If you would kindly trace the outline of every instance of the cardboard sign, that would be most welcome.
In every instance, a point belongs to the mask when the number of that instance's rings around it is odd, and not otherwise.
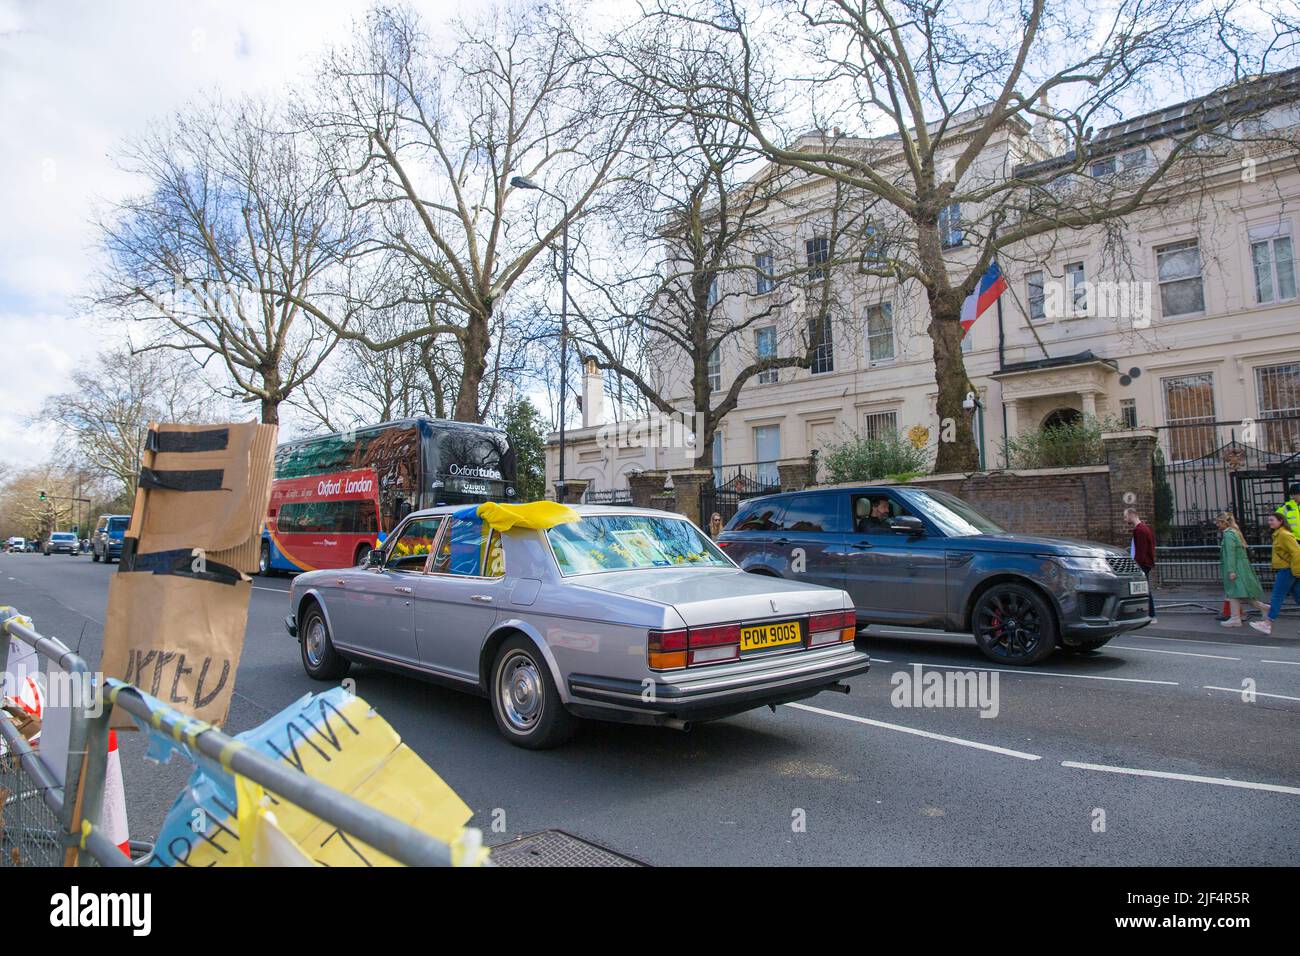
[[[235,738],[321,782],[447,843],[456,839],[473,812],[445,782],[401,741],[394,729],[363,700],[338,687],[323,693],[304,697],[258,727]],[[240,866],[249,860],[247,841],[290,841],[304,858],[319,866],[393,866],[398,862],[269,792],[258,805],[274,814],[269,822],[248,807],[249,794],[240,795],[235,777],[205,763],[196,770],[168,814],[156,841],[152,866]],[[281,864],[298,853],[285,854],[283,845],[278,852]],[[275,834],[257,832],[262,826],[274,828]],[[247,826],[240,832],[240,808]],[[173,747],[169,737],[160,742]],[[260,851],[253,859],[265,860]]]

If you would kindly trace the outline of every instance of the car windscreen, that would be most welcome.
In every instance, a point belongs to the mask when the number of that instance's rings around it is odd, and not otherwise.
[[[51,536],[51,540],[60,541],[72,541],[76,540],[76,536],[71,533],[53,533]]]
[[[129,523],[129,518],[125,517],[117,517],[109,520],[106,530],[113,531],[124,531],[127,527]]]
[[[691,566],[712,567],[735,567],[706,537],[686,520],[640,515],[585,516],[579,521],[550,528],[546,534],[561,574],[568,575],[609,571]]]
[[[916,512],[936,525],[946,536],[963,536],[1006,533],[1004,529],[962,500],[948,493],[935,491],[909,491],[905,495],[906,501]]]

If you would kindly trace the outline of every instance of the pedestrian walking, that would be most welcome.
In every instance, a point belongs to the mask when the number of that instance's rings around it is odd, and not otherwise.
[[[1132,532],[1130,547],[1130,555],[1142,570],[1147,579],[1150,624],[1157,623],[1154,595],[1154,589],[1151,583],[1151,575],[1156,563],[1156,545],[1154,533],[1148,525],[1142,521],[1136,509],[1130,507],[1125,510],[1124,517]]]
[[[1265,517],[1272,534],[1272,568],[1276,571],[1268,614],[1265,620],[1251,623],[1251,627],[1265,634],[1271,634],[1273,622],[1277,619],[1287,595],[1291,595],[1296,604],[1300,606],[1300,544],[1292,533],[1284,516],[1279,511]]]
[[[1288,489],[1289,499],[1277,508],[1276,513],[1282,516],[1294,537],[1300,538],[1300,483],[1292,483]]]
[[[1216,523],[1221,535],[1221,569],[1224,589],[1229,607],[1229,616],[1219,623],[1225,627],[1240,627],[1242,623],[1242,602],[1248,602],[1262,611],[1267,611],[1270,607],[1260,600],[1263,589],[1250,563],[1248,546],[1234,516],[1227,511],[1217,515]]]

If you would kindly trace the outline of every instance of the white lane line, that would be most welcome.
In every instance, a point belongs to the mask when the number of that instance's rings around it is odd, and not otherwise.
[[[1120,682],[1154,685],[1179,686],[1179,682],[1159,680],[1128,678],[1040,671],[1035,669],[1005,669],[955,664],[944,664],[912,661],[907,664],[943,669],[966,670],[977,670],[1028,676],[1047,676]]]
[[[1134,638],[1153,640],[1168,641],[1229,647],[1240,649],[1246,648],[1254,650],[1270,650],[1281,649],[1276,646],[1266,646],[1248,645],[1240,643],[1222,642],[1191,639],[1162,637],[1134,634]]]
[[[1290,665],[1295,666],[1300,666],[1300,661],[1287,661],[1269,660],[1261,660],[1261,663]]]
[[[1113,645],[1107,645],[1108,648],[1131,650],[1152,653],[1156,653],[1231,661],[1240,661],[1241,658],[1218,655],[1176,651],[1147,648],[1141,648],[1124,645]]]
[[[789,703],[784,706],[879,728],[891,730],[990,752],[1032,761],[1040,760],[1042,756],[964,739],[917,729],[797,703]]]
[[[1300,697],[1296,697],[1267,693],[1256,691],[1250,691],[1249,694],[1256,697],[1265,697],[1293,701],[1300,701]],[[1248,692],[1239,687],[1237,688],[1219,687],[1210,685],[1202,685],[1202,689],[1208,689],[1228,692],[1238,696],[1242,696]]]
[[[1094,764],[1071,761],[1062,761],[1061,766],[1071,768],[1103,772],[1218,785],[1237,788],[1300,795],[1300,788],[1287,786],[1196,775]]]
[[[253,586],[253,590],[269,591],[271,592],[285,594],[289,593],[288,590],[284,589],[273,588],[257,586]]]

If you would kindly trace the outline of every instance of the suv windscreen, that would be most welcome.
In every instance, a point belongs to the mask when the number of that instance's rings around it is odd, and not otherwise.
[[[116,517],[109,520],[107,527],[108,532],[125,531],[129,523],[129,518],[125,517]]]
[[[906,496],[908,502],[921,515],[933,523],[947,536],[966,536],[984,534],[1006,534],[1004,529],[962,500],[945,492],[931,491],[909,491]]]
[[[843,495],[830,493],[795,495],[785,500],[785,506],[780,524],[781,530],[796,533],[844,532],[848,530],[843,513]]]

